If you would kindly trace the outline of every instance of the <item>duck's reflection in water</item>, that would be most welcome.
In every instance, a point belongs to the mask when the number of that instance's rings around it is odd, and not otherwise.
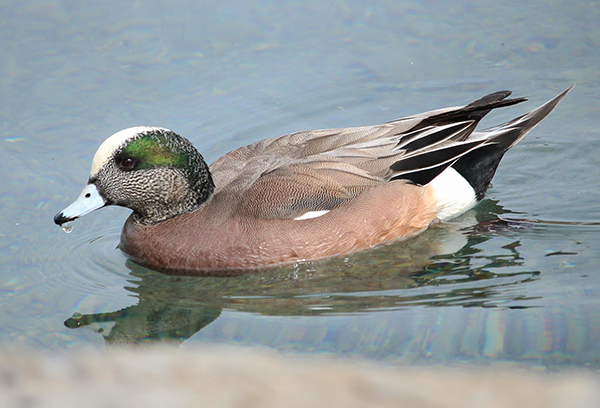
[[[109,345],[143,344],[161,342],[179,344],[218,318],[223,309],[266,315],[297,316],[372,312],[422,306],[440,307],[454,305],[469,307],[493,307],[499,302],[529,299],[521,291],[503,290],[508,286],[521,285],[536,278],[540,272],[524,270],[524,262],[518,251],[519,242],[501,246],[495,254],[477,247],[496,236],[498,230],[523,227],[503,222],[495,215],[505,212],[492,201],[486,200],[475,210],[455,222],[431,229],[412,239],[343,258],[337,258],[315,263],[300,264],[262,272],[233,277],[194,277],[166,275],[143,268],[132,262],[127,262],[131,278],[127,290],[137,295],[138,304],[113,312],[82,315],[76,313],[64,323],[69,328],[88,327],[103,335]]]

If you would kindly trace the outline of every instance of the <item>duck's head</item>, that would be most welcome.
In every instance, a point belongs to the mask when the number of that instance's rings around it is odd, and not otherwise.
[[[192,211],[208,200],[215,188],[207,165],[199,153],[188,140],[167,129],[152,127],[132,127],[116,133],[103,142],[94,156],[88,183],[76,201],[54,217],[55,224],[61,225],[107,205],[118,205],[132,209],[135,220],[147,224],[156,223],[180,214]]]

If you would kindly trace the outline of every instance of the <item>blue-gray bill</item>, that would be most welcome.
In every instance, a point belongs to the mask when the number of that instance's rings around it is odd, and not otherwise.
[[[61,227],[66,223],[72,221],[106,205],[106,201],[100,194],[94,184],[88,184],[83,190],[77,199],[70,205],[54,217],[54,222]]]

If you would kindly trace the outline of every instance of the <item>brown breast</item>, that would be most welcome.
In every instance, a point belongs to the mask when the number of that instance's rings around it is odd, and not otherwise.
[[[264,219],[240,215],[234,203],[225,201],[216,196],[202,208],[191,213],[181,215],[152,226],[143,226],[129,218],[124,227],[121,239],[121,249],[135,260],[151,268],[164,271],[191,274],[230,274],[246,270],[274,266],[286,263],[317,259],[356,252],[387,242],[412,236],[427,227],[435,217],[434,208],[428,189],[399,181],[388,183],[366,190],[350,202],[340,206],[319,217],[305,220],[281,219]]]

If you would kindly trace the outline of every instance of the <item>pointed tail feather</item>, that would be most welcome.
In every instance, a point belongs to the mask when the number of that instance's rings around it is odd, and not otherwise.
[[[480,147],[469,152],[457,160],[452,166],[457,171],[466,179],[476,192],[476,196],[479,201],[484,195],[504,154],[519,141],[554,109],[566,94],[573,89],[574,85],[551,100],[539,107],[519,117],[497,126],[473,134],[470,139],[477,140],[486,140]]]

